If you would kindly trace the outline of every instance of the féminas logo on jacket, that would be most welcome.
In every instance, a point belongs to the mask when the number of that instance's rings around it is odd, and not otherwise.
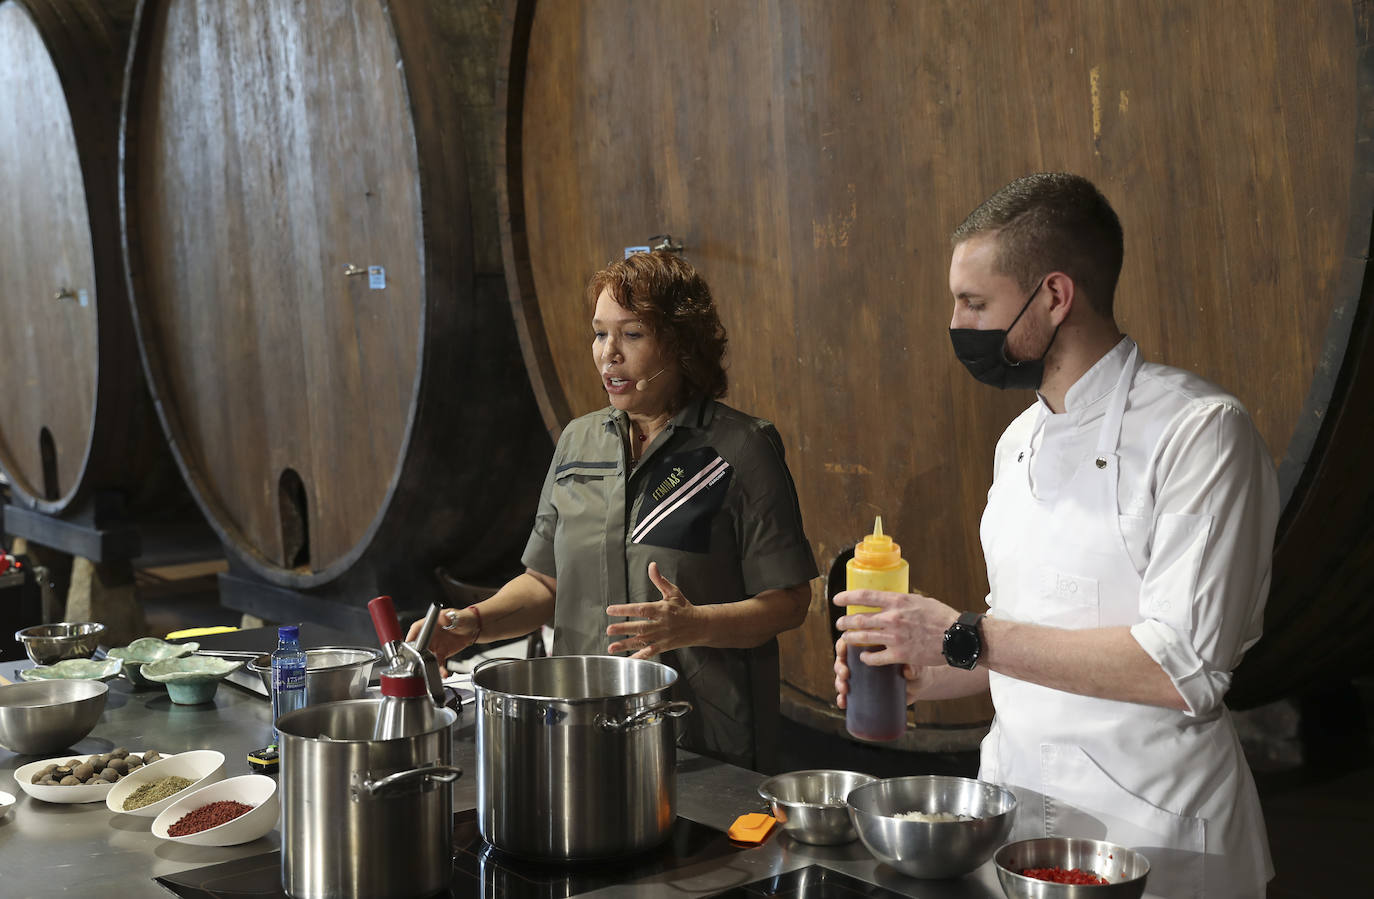
[[[683,469],[679,466],[675,466],[669,474],[655,489],[652,494],[652,499],[656,502],[664,498],[672,489],[681,485],[684,475]]]
[[[723,505],[732,476],[731,466],[710,446],[666,456],[645,475],[645,494],[634,522],[631,537],[633,543],[665,547],[703,554],[709,551],[712,521]]]

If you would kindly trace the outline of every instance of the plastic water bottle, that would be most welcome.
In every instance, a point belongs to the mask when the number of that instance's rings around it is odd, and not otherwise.
[[[278,629],[279,642],[277,648],[271,655],[271,691],[273,722],[273,742],[278,742],[276,722],[279,717],[306,705],[306,656],[299,644],[299,629],[297,625],[282,625]]]

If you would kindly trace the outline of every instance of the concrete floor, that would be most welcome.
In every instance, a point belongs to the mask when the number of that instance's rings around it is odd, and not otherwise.
[[[1310,899],[1364,895],[1358,884],[1369,878],[1357,872],[1356,864],[1374,840],[1374,678],[1355,684],[1340,684],[1322,695],[1305,697],[1245,717],[1241,730],[1261,794],[1276,872],[1268,893],[1269,899]],[[977,774],[977,753],[901,754],[827,735],[785,720],[780,742],[783,748],[782,771],[816,767],[840,767],[886,776],[921,773]],[[151,632],[159,635],[183,627],[239,623],[239,615],[219,606],[213,577],[198,577],[179,584],[160,583],[144,600]]]

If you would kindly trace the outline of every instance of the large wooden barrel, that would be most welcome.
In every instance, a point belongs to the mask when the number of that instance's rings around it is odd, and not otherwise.
[[[119,243],[117,193],[117,153],[120,89],[133,0],[3,0],[0,4],[0,201],[0,461],[20,507],[55,517],[82,512],[95,494],[113,495],[128,514],[138,513],[142,499],[173,494],[179,487],[146,392],[131,324]]]
[[[463,113],[474,101],[461,56],[469,5],[426,3],[142,0],[129,62],[123,133],[123,223],[139,343],[164,428],[195,496],[232,557],[270,585],[316,591],[371,582],[411,606],[439,587],[431,572],[440,561],[468,577],[511,569],[525,540],[551,448],[520,364],[514,327],[501,291],[487,288],[474,262]],[[371,597],[359,585],[342,590],[358,603]]]
[[[1286,541],[1320,542],[1343,522],[1299,505],[1325,444],[1317,433],[1350,399],[1337,388],[1338,370],[1366,347],[1351,335],[1362,306],[1374,196],[1368,3],[1345,0],[1122,4],[1075,0],[1021,7],[991,0],[910,3],[730,2],[697,5],[518,0],[508,10],[503,158],[509,282],[529,368],[546,422],[554,427],[605,402],[586,360],[587,313],[579,289],[591,271],[652,235],[669,232],[711,283],[730,334],[731,403],[775,421],[783,435],[810,538],[822,566],[867,531],[876,512],[905,549],[915,585],[962,608],[981,607],[987,586],[978,534],[996,436],[1033,399],[1028,392],[998,393],[974,382],[955,361],[949,345],[948,234],[979,201],[1017,175],[1038,170],[1078,171],[1102,186],[1122,216],[1127,241],[1117,318],[1152,360],[1188,367],[1232,390],[1247,404],[1283,473]],[[1317,573],[1301,587],[1276,570],[1269,620],[1335,623],[1364,603],[1372,568],[1347,566],[1341,583]],[[830,640],[819,583],[811,617],[783,642],[784,683],[819,710],[833,699]],[[920,705],[915,714],[926,735],[988,720],[990,703],[977,699]],[[1332,656],[1289,649],[1265,665],[1318,671]],[[1336,639],[1344,647],[1371,632],[1364,613]],[[1351,467],[1347,487],[1367,499],[1374,477]],[[1252,701],[1284,689],[1272,678]]]

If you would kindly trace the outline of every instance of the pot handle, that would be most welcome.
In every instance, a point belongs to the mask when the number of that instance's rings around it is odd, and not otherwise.
[[[612,719],[600,714],[596,718],[596,722],[603,730],[623,730],[655,723],[663,716],[679,718],[692,711],[692,703],[684,701],[672,701],[645,707],[621,719]]]
[[[432,765],[398,772],[374,781],[355,773],[350,791],[355,801],[367,798],[374,798],[396,784],[420,778],[427,782],[450,783],[462,775],[462,769],[454,766],[446,765]]]

